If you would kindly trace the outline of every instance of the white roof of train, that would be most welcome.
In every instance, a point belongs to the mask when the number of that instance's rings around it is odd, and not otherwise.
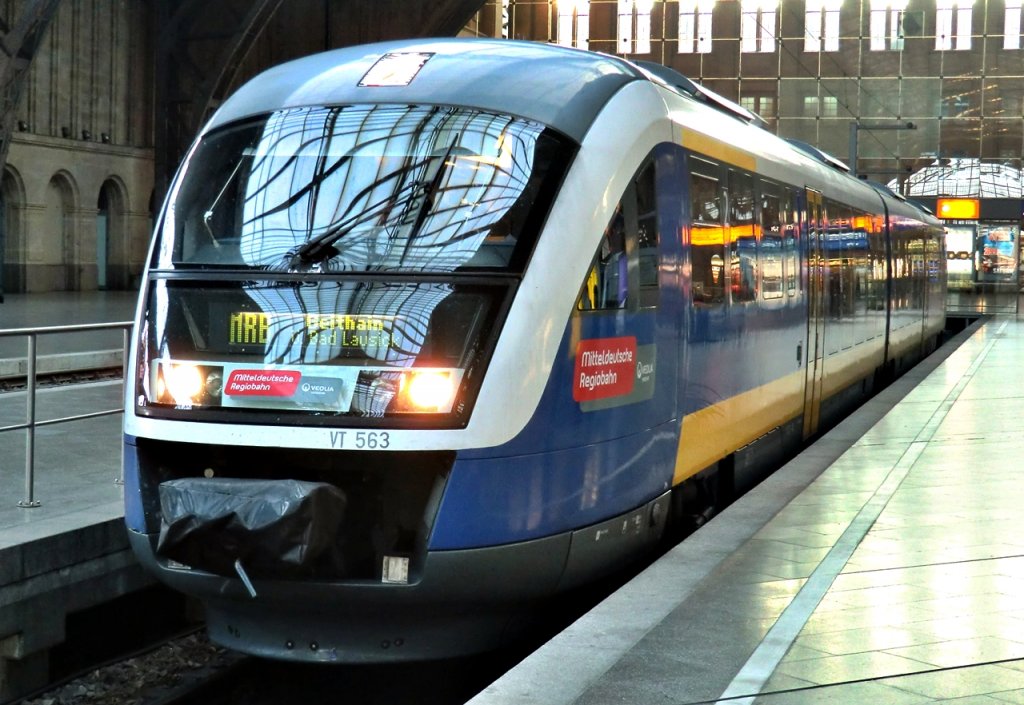
[[[354,104],[426,104],[463,106],[535,120],[581,143],[595,118],[612,96],[632,81],[649,81],[665,90],[667,106],[680,124],[719,139],[757,159],[759,172],[792,184],[815,186],[827,196],[840,197],[851,205],[876,210],[881,197],[897,212],[922,218],[920,210],[857,180],[760,128],[756,118],[740,107],[705,90],[672,71],[593,52],[534,42],[467,38],[400,40],[343,48],[294,60],[270,69],[253,78],[226,101],[204,128],[204,132],[237,120],[285,108]]]
[[[464,106],[536,120],[580,142],[598,112],[625,83],[647,79],[644,73],[625,60],[586,51],[525,41],[457,38],[432,40],[401,40],[339,49],[294,60],[268,70],[249,81],[222,105],[205,129],[211,129],[231,121],[284,108],[319,105],[370,104],[429,104]],[[391,74],[385,66],[375,76],[369,73],[378,61],[390,53],[412,58],[403,64],[399,57]],[[394,76],[415,65],[415,55],[431,55],[406,84]],[[380,85],[382,79],[392,79],[392,84]]]

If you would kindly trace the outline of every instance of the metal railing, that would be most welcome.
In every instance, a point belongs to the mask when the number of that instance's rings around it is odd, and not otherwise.
[[[0,338],[19,337],[27,337],[27,353],[25,359],[26,403],[26,419],[24,423],[0,427],[0,433],[10,431],[24,430],[26,435],[25,442],[25,498],[17,503],[20,508],[36,508],[42,504],[34,497],[35,471],[35,437],[36,429],[41,427],[123,413],[122,407],[39,421],[36,417],[37,372],[38,366],[37,344],[39,336],[120,329],[122,330],[122,373],[127,367],[130,336],[133,323],[129,321],[60,326],[8,329],[0,330]]]

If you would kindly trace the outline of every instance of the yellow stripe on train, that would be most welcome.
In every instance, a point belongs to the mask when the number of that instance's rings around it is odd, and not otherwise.
[[[802,411],[804,369],[777,380],[704,408],[683,418],[673,482],[677,484],[690,477],[739,448],[755,440],[785,422],[797,417]]]
[[[799,417],[804,411],[804,388],[806,369],[802,368],[779,379],[709,406],[685,416],[682,422],[673,481],[676,485],[778,427]],[[830,355],[824,362],[823,397],[828,397],[871,375],[882,362],[882,336]]]
[[[680,126],[681,134],[680,141],[682,146],[697,153],[702,154],[728,164],[751,171],[757,171],[757,161],[754,155],[731,144],[705,134],[699,133],[685,127]]]

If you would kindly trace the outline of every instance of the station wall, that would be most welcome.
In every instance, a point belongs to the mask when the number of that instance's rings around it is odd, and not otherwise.
[[[131,288],[136,282],[146,255],[152,220],[153,164],[153,105],[150,16],[145,4],[132,0],[64,0],[32,65],[18,110],[17,122],[0,188],[0,247],[3,251],[2,291],[26,292]],[[0,5],[4,18],[18,17],[25,0],[7,0]]]

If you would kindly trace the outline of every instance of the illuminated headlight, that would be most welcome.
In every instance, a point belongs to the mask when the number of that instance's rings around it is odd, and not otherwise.
[[[221,369],[184,362],[169,363],[165,362],[160,365],[157,383],[157,401],[161,403],[171,403],[182,406],[189,406],[215,403],[220,399],[223,383],[223,373]]]
[[[441,371],[425,370],[411,373],[407,378],[407,387],[406,391],[409,401],[413,407],[425,410],[437,410],[450,408],[452,400],[456,389],[449,371]]]
[[[399,397],[399,411],[427,413],[436,412],[446,413],[451,410],[458,386],[453,374],[450,370],[421,369],[406,372],[402,376]]]

